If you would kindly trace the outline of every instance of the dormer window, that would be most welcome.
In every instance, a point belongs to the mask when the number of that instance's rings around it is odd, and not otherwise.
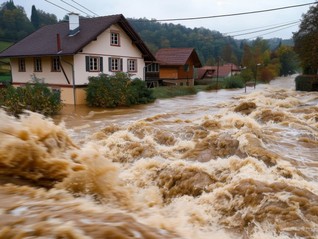
[[[111,45],[114,46],[120,46],[120,36],[118,32],[111,32]]]

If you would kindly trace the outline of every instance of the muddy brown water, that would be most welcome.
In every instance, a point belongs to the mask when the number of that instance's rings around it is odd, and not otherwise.
[[[318,238],[318,92],[295,92],[294,77],[277,78],[269,84],[244,89],[201,92],[196,95],[156,101],[152,104],[116,109],[95,109],[82,106],[64,108],[62,113],[52,119],[47,119],[37,114],[27,114],[18,120],[0,112],[0,238],[173,238],[198,239],[223,238],[227,239],[242,238]]]

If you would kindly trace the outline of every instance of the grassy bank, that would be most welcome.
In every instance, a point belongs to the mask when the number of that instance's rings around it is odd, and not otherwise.
[[[214,84],[212,85],[205,85],[185,86],[170,86],[153,88],[152,91],[153,96],[158,99],[171,98],[179,96],[192,95],[196,94],[201,91],[207,91],[216,89],[216,85]]]
[[[244,86],[244,80],[241,78],[237,76],[233,76],[225,79],[223,79],[217,82],[215,80],[211,80],[196,82],[197,83],[193,86],[170,86],[153,88],[152,91],[153,96],[158,99],[171,98],[179,96],[192,95],[196,94],[201,91],[207,91],[219,89],[224,89],[243,88]]]
[[[10,70],[7,69],[7,65],[9,65],[9,58],[4,58],[0,59],[0,84],[4,84],[12,82],[11,81],[11,75]],[[14,43],[8,42],[0,41],[0,52],[4,50],[10,46]]]
[[[12,45],[14,43],[8,42],[0,41],[0,52]]]
[[[11,74],[9,73],[1,73],[0,71],[0,84],[7,84],[11,82]]]

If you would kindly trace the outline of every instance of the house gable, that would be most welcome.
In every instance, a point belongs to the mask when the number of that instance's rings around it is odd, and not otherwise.
[[[76,87],[85,87],[88,83],[89,76],[97,76],[101,73],[111,74],[120,71],[126,72],[133,77],[144,79],[144,71],[145,63],[155,61],[154,57],[138,35],[133,29],[123,15],[112,15],[112,16],[84,19],[79,19],[79,25],[73,35],[69,35],[69,24],[65,22],[43,27],[17,43],[0,53],[0,57],[10,58],[13,83],[19,85],[30,81],[32,75],[44,80],[44,82],[57,89],[61,89],[61,95],[76,104],[77,100]],[[19,62],[24,62],[25,66],[22,72]],[[68,96],[71,91],[72,96]]]
[[[156,58],[160,65],[160,78],[165,79],[189,79],[193,78],[194,71],[194,67],[201,67],[201,63],[197,54],[194,48],[164,48],[159,50],[156,54]]]
[[[217,66],[205,66],[198,69],[198,79],[211,78],[218,78],[216,77],[224,78],[240,73],[240,68],[234,64],[228,63],[230,64],[226,64]]]
[[[64,22],[52,25],[48,25],[43,27],[0,53],[0,57],[22,57],[33,56],[56,55],[73,55],[79,52],[87,45],[94,40],[112,25],[117,24],[121,27],[136,45],[141,52],[146,61],[154,61],[155,59],[147,47],[122,14],[114,15],[102,17],[79,19],[79,32],[73,36],[69,36],[69,22]],[[60,50],[58,47],[58,37],[60,40]]]

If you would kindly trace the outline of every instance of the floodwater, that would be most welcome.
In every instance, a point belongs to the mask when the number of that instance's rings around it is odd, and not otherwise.
[[[126,108],[106,110],[83,107],[65,107],[61,115],[49,120],[33,112],[17,119],[0,112],[0,238],[125,238],[152,239],[156,238],[211,239],[221,239],[318,238],[318,92],[295,92],[293,76],[274,80],[268,85],[257,85],[255,89],[249,86],[245,94],[244,89],[201,92],[197,95],[157,101],[152,104]]]

